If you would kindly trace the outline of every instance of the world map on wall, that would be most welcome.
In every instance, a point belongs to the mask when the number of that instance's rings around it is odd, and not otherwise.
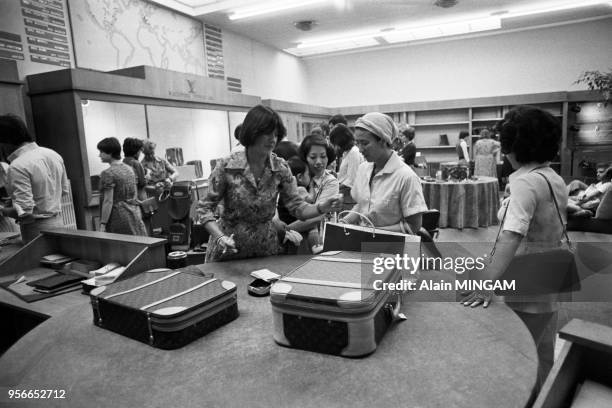
[[[106,71],[141,65],[147,65],[165,69],[200,75],[205,75],[205,60],[203,27],[201,22],[141,0],[69,0],[69,7],[72,24],[76,62],[78,67]]]

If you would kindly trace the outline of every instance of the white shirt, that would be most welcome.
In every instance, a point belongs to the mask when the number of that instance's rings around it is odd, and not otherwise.
[[[9,156],[10,164],[8,171],[8,184],[7,189],[13,200],[13,205],[17,210],[19,216],[26,214],[33,214],[35,218],[46,218],[51,217],[61,212],[61,199],[62,193],[68,194],[68,181],[62,157],[53,150],[39,146],[34,142],[24,144]]]
[[[395,225],[405,218],[428,210],[423,194],[419,178],[409,166],[405,164],[394,151],[381,171],[374,176],[370,187],[370,179],[375,163],[364,162],[359,166],[351,194],[356,204],[355,210],[369,218],[375,226],[380,227]]]
[[[353,146],[352,148],[344,152],[343,154],[338,173],[338,182],[342,185],[352,188],[354,184],[355,179],[359,165],[365,161],[357,146]]]
[[[566,186],[562,178],[558,175],[546,164],[542,168],[532,171],[543,164],[529,164],[521,167],[509,176],[510,196],[505,199],[498,213],[498,217],[501,222],[506,206],[508,208],[502,230],[516,232],[524,237],[517,251],[517,255],[544,250],[560,246],[563,235],[563,229],[566,222],[566,212],[568,197]],[[558,308],[557,301],[559,296],[553,294],[533,296],[505,296],[505,301],[512,309],[530,313],[544,313],[553,311]],[[551,198],[550,190],[545,180],[536,171],[545,175],[551,185],[559,208],[558,212]],[[561,213],[561,222],[559,217]]]

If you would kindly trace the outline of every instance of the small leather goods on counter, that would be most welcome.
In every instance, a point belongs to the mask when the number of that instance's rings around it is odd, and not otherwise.
[[[401,294],[394,291],[374,289],[385,283],[401,281],[400,271],[396,268],[386,269],[379,274],[374,273],[374,259],[382,254],[377,254],[342,251],[332,251],[313,258],[280,279],[271,287],[271,298],[274,326],[274,340],[281,345],[312,351],[349,357],[365,356],[375,351],[385,332],[394,321],[405,318],[399,311],[401,303]]]
[[[201,267],[189,266],[178,270],[158,269],[148,271],[116,283],[92,290],[90,295],[95,325],[162,349],[174,349],[182,347],[238,317],[236,286],[233,282],[215,279],[212,274],[205,274]]]

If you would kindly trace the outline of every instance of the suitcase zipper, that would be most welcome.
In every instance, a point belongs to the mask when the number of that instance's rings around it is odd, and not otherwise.
[[[202,311],[188,316],[187,320],[182,320],[179,322],[173,322],[173,324],[166,324],[153,316],[149,313],[150,330],[154,329],[159,331],[168,332],[172,332],[183,329],[201,321],[235,304],[237,300],[237,296],[234,294],[231,298],[222,300],[211,308]]]

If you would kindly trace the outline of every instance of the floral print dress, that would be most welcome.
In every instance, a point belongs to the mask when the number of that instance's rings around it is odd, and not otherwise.
[[[282,250],[276,229],[272,223],[279,193],[291,215],[297,215],[308,205],[298,193],[297,184],[286,162],[272,153],[267,161],[261,178],[257,181],[248,164],[245,151],[234,152],[230,157],[218,160],[209,180],[208,193],[206,197],[198,202],[196,210],[198,220],[202,223],[216,220],[214,213],[219,204],[223,204],[223,212],[218,221],[219,226],[225,235],[233,236],[238,252],[234,254],[229,252],[224,254],[215,242],[216,237],[211,236],[208,246],[206,262],[276,255]]]
[[[136,179],[135,174],[132,168],[124,163],[117,161],[111,164],[109,168],[102,171],[100,178],[101,192],[102,193],[101,204],[105,198],[103,196],[107,190],[113,190],[113,204],[111,213],[106,228],[107,232],[118,233],[122,234],[146,236],[147,232],[141,214],[140,208],[136,202]]]

